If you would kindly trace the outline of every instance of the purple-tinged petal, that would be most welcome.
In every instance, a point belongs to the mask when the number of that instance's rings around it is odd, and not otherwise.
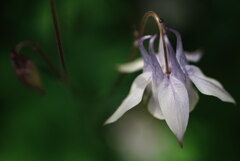
[[[164,117],[159,104],[157,99],[156,101],[154,98],[155,97],[151,97],[148,104],[148,109],[151,114],[156,118],[162,120],[164,120]]]
[[[153,80],[151,84],[151,88],[152,96],[150,99],[148,106],[148,109],[151,114],[158,119],[162,119],[160,120],[164,119],[164,117],[162,113],[160,105],[158,99],[158,91],[159,93],[158,86],[159,84],[154,83],[158,81],[154,80],[156,81]],[[159,83],[161,82],[160,80]]]
[[[184,83],[186,82],[186,77],[179,64],[177,61],[175,54],[175,53],[171,44],[167,36],[165,36],[165,41],[167,46],[167,50],[169,54],[168,53],[169,58],[169,62],[171,65],[171,73],[175,75],[175,77],[176,77]]]
[[[198,93],[193,85],[189,78],[187,78],[186,88],[187,88],[189,99],[189,108],[190,112],[193,111],[193,110],[198,102],[199,101],[199,97]]]
[[[150,39],[149,46],[149,50],[151,61],[153,76],[153,80],[156,86],[157,85],[158,85],[161,80],[163,79],[164,75],[161,67],[154,51],[154,42],[157,36],[155,35]]]
[[[167,123],[170,128],[176,136],[177,137],[180,144],[182,145],[184,133],[185,133],[188,121],[189,115],[189,102],[187,90],[184,84],[176,78],[170,74],[169,78],[165,77],[163,81],[160,85],[158,89],[160,91],[158,94],[158,98],[161,109]]]
[[[142,58],[139,58],[133,61],[122,64],[117,66],[117,70],[120,72],[125,73],[130,73],[138,71],[143,69],[144,65],[144,62]]]
[[[182,42],[181,36],[179,32],[174,29],[170,28],[167,28],[167,30],[168,30],[173,33],[174,33],[177,39],[176,55],[176,57],[181,66],[184,66],[188,64],[187,60],[184,54]]]
[[[165,41],[168,48],[168,51],[169,61],[171,64],[172,69],[172,73],[180,80],[185,84],[186,82],[186,87],[188,92],[189,98],[189,106],[191,112],[197,103],[199,98],[197,91],[193,88],[193,87],[190,81],[190,80],[187,79],[179,64],[176,59],[175,56],[174,50],[167,36],[165,36]]]
[[[117,121],[125,112],[126,112],[141,102],[144,91],[147,86],[151,80],[151,73],[149,72],[144,72],[135,79],[131,87],[130,91],[128,95],[123,101],[122,103],[112,116],[104,123],[107,124]]]
[[[235,103],[235,101],[231,95],[226,91],[220,83],[216,80],[205,76],[199,68],[195,66],[191,65],[187,65],[186,68],[187,71],[190,78],[194,84],[198,89],[200,92],[206,95],[211,95],[217,97],[221,100],[227,102]]]
[[[143,40],[144,41],[151,38],[153,36],[149,35],[145,35],[147,36],[143,36],[143,37],[139,39],[139,46],[140,52],[143,58],[144,62],[144,68],[145,70],[149,70],[149,68],[151,64],[151,59],[146,50],[143,44]]]
[[[201,50],[196,50],[198,51],[190,52],[184,51],[185,56],[186,56],[187,61],[195,63],[199,62],[203,55],[203,54]]]
[[[158,52],[157,57],[159,61],[161,68],[162,66],[163,71],[167,70],[165,68],[166,66],[164,58],[165,59],[164,53],[163,40],[161,35],[160,34],[159,43]]]

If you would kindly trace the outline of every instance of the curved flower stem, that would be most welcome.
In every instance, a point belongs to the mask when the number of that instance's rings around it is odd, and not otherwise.
[[[58,49],[59,49],[59,53],[61,64],[62,67],[64,72],[64,76],[67,77],[67,70],[64,57],[64,53],[63,46],[62,44],[60,31],[59,26],[57,13],[55,5],[55,1],[54,0],[50,0],[51,9],[53,20],[55,32],[56,37],[57,41]]]
[[[166,69],[166,73],[170,73],[168,61],[167,50],[165,41],[164,36],[164,26],[163,21],[164,23],[163,19],[159,18],[157,14],[156,13],[152,11],[148,11],[144,16],[141,23],[139,36],[138,39],[143,36],[144,30],[147,22],[149,18],[149,17],[153,17],[157,24],[159,29],[160,35],[160,40],[162,37],[164,52],[165,61]]]

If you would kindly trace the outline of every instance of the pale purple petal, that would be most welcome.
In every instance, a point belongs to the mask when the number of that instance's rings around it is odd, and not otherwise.
[[[151,80],[151,73],[149,72],[144,72],[135,79],[131,87],[130,91],[128,95],[123,101],[122,103],[112,116],[104,123],[107,124],[117,121],[125,112],[126,112],[141,102],[144,91],[147,86]]]
[[[156,85],[154,86],[158,86],[158,85],[162,80],[164,76],[163,72],[158,60],[154,51],[154,42],[156,38],[156,35],[154,36],[150,39],[149,46],[149,50],[151,61],[152,72],[153,82]]]
[[[186,82],[186,78],[183,71],[182,70],[178,62],[177,61],[175,53],[171,44],[167,36],[165,36],[165,39],[167,47],[168,50],[167,50],[169,54],[168,55],[169,62],[171,65],[171,73],[180,80],[184,83]]]
[[[148,105],[148,109],[151,114],[158,119],[164,119],[161,109],[160,104],[159,106],[158,95],[159,90],[158,89],[158,85],[156,83],[152,82],[151,85],[151,90],[152,96],[150,100]]]
[[[143,69],[144,65],[144,62],[142,58],[139,58],[133,61],[122,64],[117,66],[117,70],[120,72],[125,73],[130,73],[138,71]]]
[[[156,118],[162,120],[164,119],[164,117],[159,104],[158,101],[159,100],[156,100],[152,97],[151,97],[148,104],[148,109],[151,114]]]
[[[193,111],[193,110],[198,102],[199,100],[199,96],[197,91],[193,85],[189,78],[187,78],[187,80],[186,87],[188,92],[189,98],[189,108],[190,112]]]
[[[184,54],[182,42],[181,36],[179,32],[174,29],[170,28],[167,28],[167,30],[168,30],[173,33],[174,33],[177,39],[176,55],[176,57],[178,61],[182,67],[188,64],[187,61],[187,60]]]
[[[139,45],[140,52],[143,58],[144,62],[144,70],[149,70],[147,71],[151,70],[149,69],[151,65],[151,59],[143,44],[144,41],[151,38],[153,36],[149,35],[145,35],[147,36],[142,36],[144,37],[140,38],[138,43]]]
[[[157,57],[159,61],[160,65],[163,69],[164,72],[165,70],[165,65],[166,67],[165,63],[164,59],[165,59],[164,55],[163,40],[161,34],[159,40],[159,45]]]
[[[160,75],[162,78],[163,76],[163,72],[158,60],[155,53],[154,48],[154,42],[157,36],[158,35],[154,35],[150,40],[149,45],[149,56],[150,54],[152,64],[153,70],[157,71]]]
[[[187,64],[186,69],[190,78],[194,84],[198,89],[200,92],[206,95],[211,95],[217,97],[221,100],[227,102],[235,103],[235,101],[232,97],[223,87],[217,80],[207,77],[206,77],[198,67],[192,65],[188,65]]]
[[[195,63],[199,62],[203,55],[203,54],[201,50],[196,50],[198,51],[190,52],[184,51],[185,56],[186,56],[187,61]]]
[[[184,84],[176,78],[171,75],[170,74],[169,78],[165,77],[162,83],[160,83],[158,97],[159,103],[164,117],[168,125],[178,139],[179,143],[182,144],[184,134],[186,130],[187,125],[189,116],[189,102],[187,90]]]

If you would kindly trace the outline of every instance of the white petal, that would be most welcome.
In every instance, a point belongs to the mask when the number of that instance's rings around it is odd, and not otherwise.
[[[157,86],[154,82],[154,76],[151,84],[151,89],[152,95],[149,101],[148,105],[148,109],[149,111],[155,118],[163,120],[164,118],[164,117],[161,110],[158,99],[158,90]]]
[[[142,58],[139,58],[135,60],[134,61],[119,65],[118,65],[117,69],[119,72],[126,73],[130,73],[138,71],[142,69],[143,69],[144,65],[144,62]]]
[[[199,98],[199,96],[197,90],[193,87],[192,82],[190,82],[189,78],[187,81],[187,89],[189,97],[189,108],[190,112],[193,111],[193,110],[198,102]]]
[[[163,115],[159,104],[157,100],[156,102],[153,97],[151,97],[148,104],[148,109],[151,114],[156,118],[162,120],[164,120],[164,116]]]
[[[199,62],[202,57],[203,54],[201,50],[196,50],[198,51],[190,52],[184,51],[184,53],[186,57],[186,59],[190,62],[194,62],[195,63]]]
[[[104,123],[106,124],[111,123],[116,121],[117,120],[126,112],[141,102],[144,91],[147,86],[151,80],[151,73],[149,72],[144,72],[135,79],[132,85],[128,96],[124,99],[122,103],[112,116]]]
[[[217,80],[207,77],[206,77],[198,67],[192,65],[188,65],[187,64],[186,69],[190,78],[195,85],[201,93],[205,94],[206,95],[211,95],[217,97],[221,100],[227,102],[235,103],[235,101],[232,97],[223,87]]]
[[[189,115],[189,102],[187,90],[184,84],[180,81],[171,75],[170,74],[169,78],[165,78],[159,87],[159,92],[158,97],[161,109],[168,125],[178,139],[179,143],[182,144],[184,134],[187,126]]]

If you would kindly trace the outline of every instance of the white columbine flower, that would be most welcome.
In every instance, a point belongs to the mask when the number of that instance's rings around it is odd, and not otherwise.
[[[180,144],[182,144],[184,134],[188,123],[189,113],[195,106],[198,101],[198,94],[192,84],[192,82],[198,89],[203,94],[215,96],[222,100],[222,101],[235,103],[234,99],[230,95],[229,93],[225,91],[222,85],[217,81],[204,75],[198,67],[188,64],[188,61],[196,62],[201,58],[201,54],[189,55],[184,53],[180,34],[176,30],[165,27],[165,30],[172,32],[177,36],[177,42],[176,53],[174,50],[165,33],[160,39],[158,54],[155,54],[154,47],[154,42],[157,36],[149,36],[151,35],[143,36],[139,41],[139,46],[143,59],[139,59],[131,63],[126,64],[119,67],[120,71],[131,72],[143,69],[143,73],[138,76],[134,81],[132,85],[129,93],[122,103],[112,116],[106,121],[106,124],[114,122],[120,118],[123,114],[141,102],[144,92],[147,87],[151,89],[152,94],[148,105],[148,109],[153,116],[159,119],[165,119],[169,127],[177,137]],[[143,41],[148,39],[150,39],[149,44],[149,52],[147,52],[143,45]],[[161,38],[164,37],[164,40]]]

